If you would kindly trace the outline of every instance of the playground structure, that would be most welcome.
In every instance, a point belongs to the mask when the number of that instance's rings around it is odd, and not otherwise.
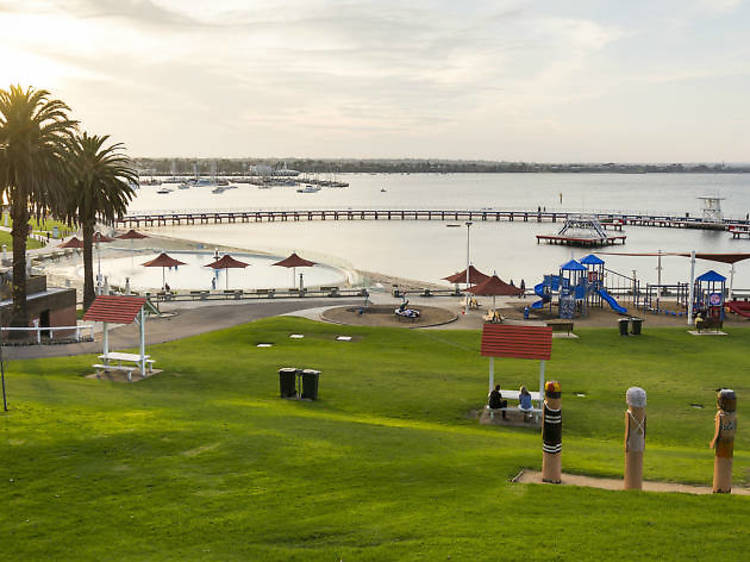
[[[578,315],[585,316],[588,306],[601,306],[605,301],[617,314],[627,314],[627,309],[619,304],[606,288],[605,281],[609,275],[614,280],[620,281],[624,279],[631,281],[628,277],[606,269],[604,261],[595,255],[591,254],[578,261],[573,259],[561,266],[558,275],[545,275],[543,281],[534,287],[534,293],[541,298],[530,306],[534,310],[542,310],[548,303],[551,309],[556,295],[560,318],[570,319]],[[633,296],[638,294],[638,284],[633,280]],[[617,291],[622,293],[621,285]]]
[[[693,314],[700,314],[705,321],[715,325],[721,325],[724,319],[724,307],[726,278],[713,270],[710,270],[695,279],[693,294]]]

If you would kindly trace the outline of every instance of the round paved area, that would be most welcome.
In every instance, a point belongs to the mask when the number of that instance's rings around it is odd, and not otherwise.
[[[415,305],[408,307],[420,311],[420,317],[416,319],[407,319],[396,316],[394,312],[398,305],[371,305],[365,308],[361,306],[345,306],[329,309],[322,313],[321,318],[326,321],[342,324],[362,326],[393,327],[415,328],[442,325],[452,322],[457,318],[457,314],[447,309],[430,306],[419,306]]]

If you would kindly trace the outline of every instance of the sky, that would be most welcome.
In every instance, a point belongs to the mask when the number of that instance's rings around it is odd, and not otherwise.
[[[0,89],[14,83],[46,89],[69,105],[84,129],[125,143],[132,156],[231,157],[433,158],[563,162],[750,162],[750,0],[494,1],[217,0],[0,0]]]

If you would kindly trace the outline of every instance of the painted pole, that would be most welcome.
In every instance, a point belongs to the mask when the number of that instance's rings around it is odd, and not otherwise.
[[[690,282],[688,289],[689,291],[687,307],[688,314],[687,318],[687,322],[689,326],[693,326],[693,308],[694,292],[695,270],[695,266],[696,254],[695,250],[691,250],[691,255]]]
[[[630,387],[626,392],[626,400],[628,408],[625,414],[625,458],[624,489],[629,490],[633,489],[642,490],[643,470],[643,458],[645,447],[646,425],[646,409],[647,398],[645,390],[639,387]]]
[[[559,381],[548,381],[545,386],[545,399],[543,407],[543,422],[542,426],[543,448],[542,478],[543,482],[556,483],[561,483],[561,460],[562,438],[561,394]]]
[[[711,446],[715,452],[715,458],[713,480],[713,493],[731,493],[733,455],[734,441],[737,427],[736,408],[736,393],[730,389],[719,389],[717,393],[717,405],[718,409],[715,419],[715,433]]]

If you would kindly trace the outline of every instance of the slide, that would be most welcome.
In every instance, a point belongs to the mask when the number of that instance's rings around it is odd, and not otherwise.
[[[534,292],[542,299],[531,304],[531,309],[539,309],[543,308],[546,303],[550,302],[551,298],[550,296],[544,293],[545,283],[544,282],[537,284],[534,288]]]
[[[726,302],[727,309],[728,308],[733,312],[743,317],[750,318],[750,302],[740,301],[734,301]]]
[[[627,309],[618,304],[616,300],[603,288],[599,288],[597,292],[609,305],[614,311],[620,314],[627,314]]]

